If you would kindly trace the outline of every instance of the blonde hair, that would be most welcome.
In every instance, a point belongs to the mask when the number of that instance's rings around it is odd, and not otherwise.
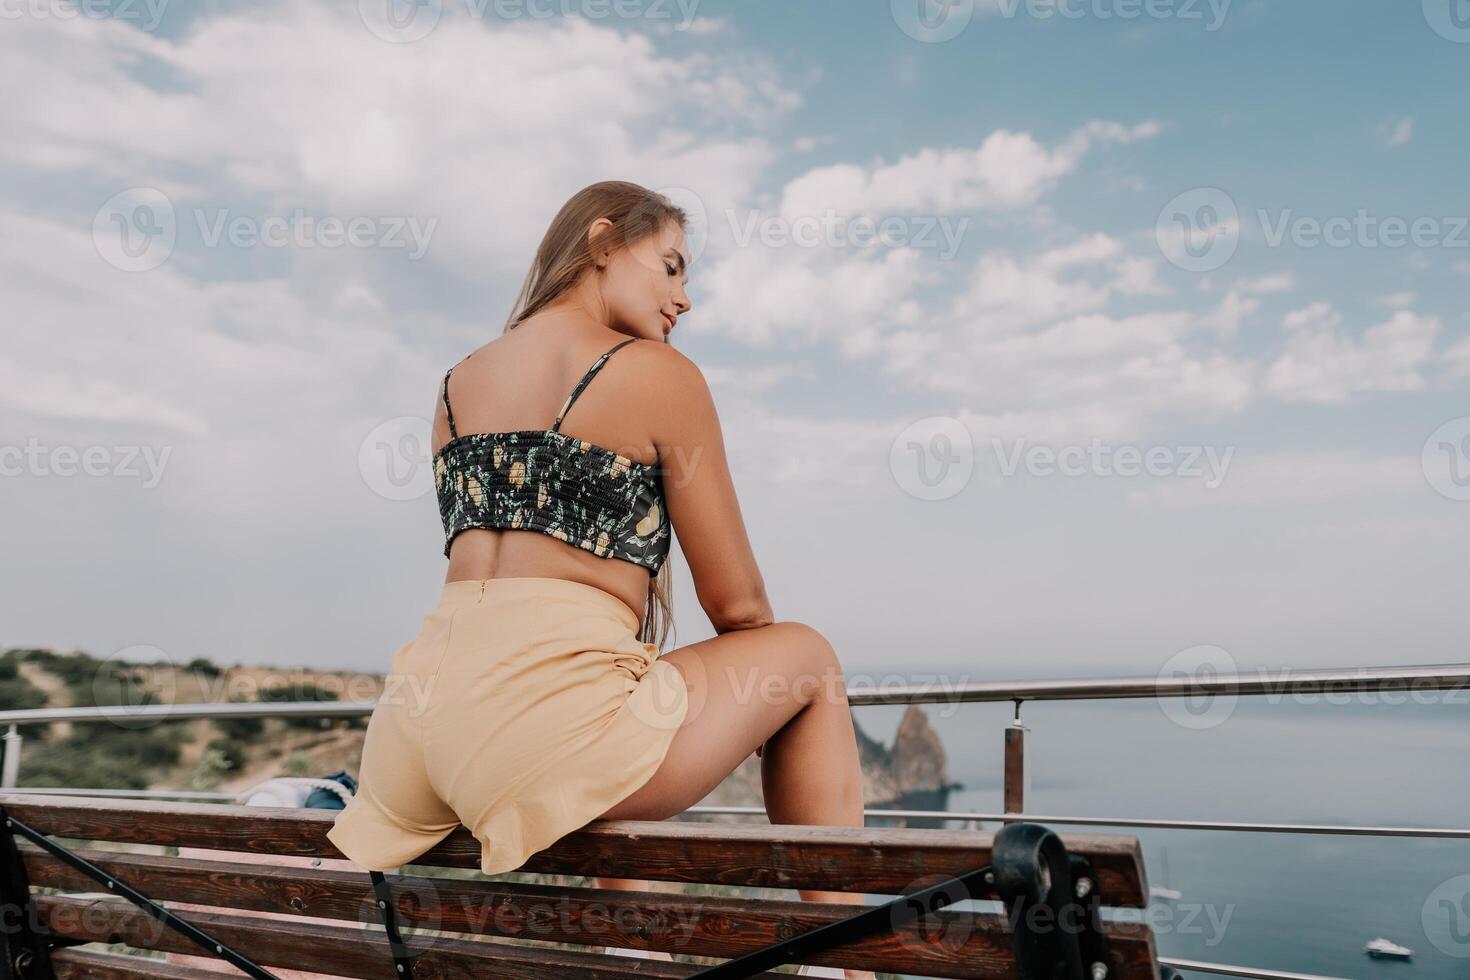
[[[503,330],[508,332],[570,290],[595,263],[594,255],[604,249],[615,251],[631,246],[658,232],[671,222],[684,229],[688,220],[686,212],[663,195],[635,183],[623,181],[602,181],[583,188],[569,199],[554,216],[535,253],[533,261]],[[663,650],[672,621],[671,562],[666,559],[651,580],[639,639]],[[600,218],[607,218],[612,224],[589,241],[587,234],[589,227]]]

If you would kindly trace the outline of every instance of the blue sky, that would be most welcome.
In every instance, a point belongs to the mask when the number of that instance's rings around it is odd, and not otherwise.
[[[702,366],[716,394],[746,521],[779,618],[807,620],[833,638],[851,674],[936,669],[956,678],[1156,672],[1183,650],[1218,646],[1242,669],[1462,660],[1470,453],[1470,241],[1464,110],[1470,39],[1447,0],[1392,4],[1266,0],[1157,4],[1166,16],[1121,18],[1131,0],[1069,2],[1077,16],[1039,16],[1006,0],[976,0],[965,27],[943,42],[912,37],[913,4],[702,2],[686,22],[675,5],[628,5],[634,17],[478,16],[461,0],[425,1],[433,27],[417,40],[384,39],[381,3],[164,3],[154,24],[140,1],[101,19],[65,16],[66,5],[32,0],[6,8],[0,80],[25,95],[0,107],[0,283],[10,308],[0,382],[1,501],[12,518],[0,642],[26,644],[381,671],[439,592],[444,559],[426,467],[374,455],[422,435],[442,369],[497,333],[550,215],[580,186],[616,176],[663,190],[704,217],[677,344]],[[1006,472],[1007,453],[1101,446],[1159,453],[1159,474]],[[710,635],[682,565],[675,565],[679,644]],[[363,224],[365,244],[334,247],[296,215]],[[1334,248],[1313,237],[1314,226],[1371,218],[1365,240]],[[934,492],[915,469],[915,450],[935,467],[954,454],[965,477]],[[846,234],[856,220],[891,221],[890,243],[854,246]],[[67,448],[98,453],[102,475],[57,475]],[[156,481],[127,474],[132,446],[163,460]],[[829,215],[838,222],[808,247],[779,237]],[[1421,227],[1420,244],[1393,245],[1392,221]],[[775,238],[740,241],[748,222]],[[1186,464],[1214,457],[1215,479]]]

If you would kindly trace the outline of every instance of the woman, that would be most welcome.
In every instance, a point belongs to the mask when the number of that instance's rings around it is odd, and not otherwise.
[[[662,196],[635,184],[611,180],[582,189],[555,215],[504,332],[451,367],[436,395],[433,459],[449,564],[441,598],[416,639],[395,653],[389,684],[370,721],[362,756],[361,787],[327,835],[344,854],[370,870],[388,870],[418,856],[463,823],[482,844],[482,872],[500,874],[593,819],[663,820],[703,799],[754,750],[761,757],[765,807],[772,823],[863,826],[863,804],[858,752],[838,658],[824,636],[800,622],[776,622],[739,512],[714,403],[699,368],[667,342],[679,316],[688,312],[686,214]],[[716,636],[662,654],[670,609],[667,551],[675,533]],[[803,899],[862,905],[861,894],[802,890]],[[642,881],[598,879],[600,887],[639,889]]]

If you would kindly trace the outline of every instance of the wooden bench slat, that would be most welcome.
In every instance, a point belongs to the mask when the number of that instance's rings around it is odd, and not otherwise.
[[[589,888],[568,889],[483,878],[476,880],[389,875],[402,925],[471,934],[588,945],[607,944],[726,958],[739,955],[852,915],[855,909],[844,904],[620,891]],[[328,870],[253,866],[236,862],[176,858],[80,848],[75,853],[155,900],[332,918],[375,924],[381,920],[369,882],[363,874]],[[824,952],[818,962],[841,967],[880,969],[909,974],[985,980],[1006,977],[1013,967],[1008,925],[1001,914],[944,910],[898,929]],[[96,892],[95,881],[25,841],[18,846],[31,884]],[[1128,965],[1152,961],[1152,934],[1134,924],[1114,923],[1108,931],[1124,967],[1116,975],[1151,980]]]
[[[57,980],[128,980],[135,977],[144,980],[237,980],[244,975],[237,970],[227,973],[181,965],[166,964],[156,959],[75,949],[52,952],[51,961]]]
[[[859,892],[893,895],[991,863],[991,832],[928,829],[807,827],[798,825],[730,824],[676,821],[599,821],[569,834],[533,857],[519,870],[534,873]],[[344,857],[325,836],[335,820],[334,811],[143,800],[122,801],[0,792],[0,805],[43,833],[75,838],[333,858]],[[1105,906],[1146,908],[1148,887],[1137,838],[1119,835],[1073,833],[1060,838],[1069,851],[1086,857],[1092,863]],[[479,869],[480,844],[462,827],[415,861],[412,866]]]
[[[178,913],[213,937],[237,949],[246,949],[259,964],[373,980],[395,980],[396,974],[383,930],[253,918],[244,915],[188,910]],[[570,975],[596,980],[623,980],[634,977],[680,980],[703,967],[697,965],[486,940],[408,935],[404,940],[424,977],[514,976],[526,980],[562,980]],[[177,930],[163,929],[143,911],[122,900],[41,896],[37,903],[39,921],[61,937],[96,942],[123,942],[139,948],[196,955],[207,955]],[[764,973],[756,975],[769,980],[789,978],[790,974]]]

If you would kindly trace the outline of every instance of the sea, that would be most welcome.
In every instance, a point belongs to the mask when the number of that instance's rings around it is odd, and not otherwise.
[[[1020,714],[1027,733],[1026,812],[1039,815],[1440,828],[1470,828],[1470,691],[1228,697],[1205,703],[1186,699],[1028,702]],[[1150,885],[1179,892],[1179,898],[1156,896],[1139,916],[1153,925],[1159,956],[1339,978],[1470,980],[1470,840],[1056,825],[1059,834],[1104,832],[1134,835],[1139,839]],[[939,809],[1001,812],[1003,739],[1015,708],[1006,704],[925,704],[924,710],[944,746],[952,788]],[[889,744],[905,706],[857,706],[855,716],[865,732]],[[1414,950],[1409,961],[1371,958],[1363,946],[1379,936]],[[1186,980],[1220,975],[1183,970]],[[997,910],[997,903],[976,902],[968,907]]]

